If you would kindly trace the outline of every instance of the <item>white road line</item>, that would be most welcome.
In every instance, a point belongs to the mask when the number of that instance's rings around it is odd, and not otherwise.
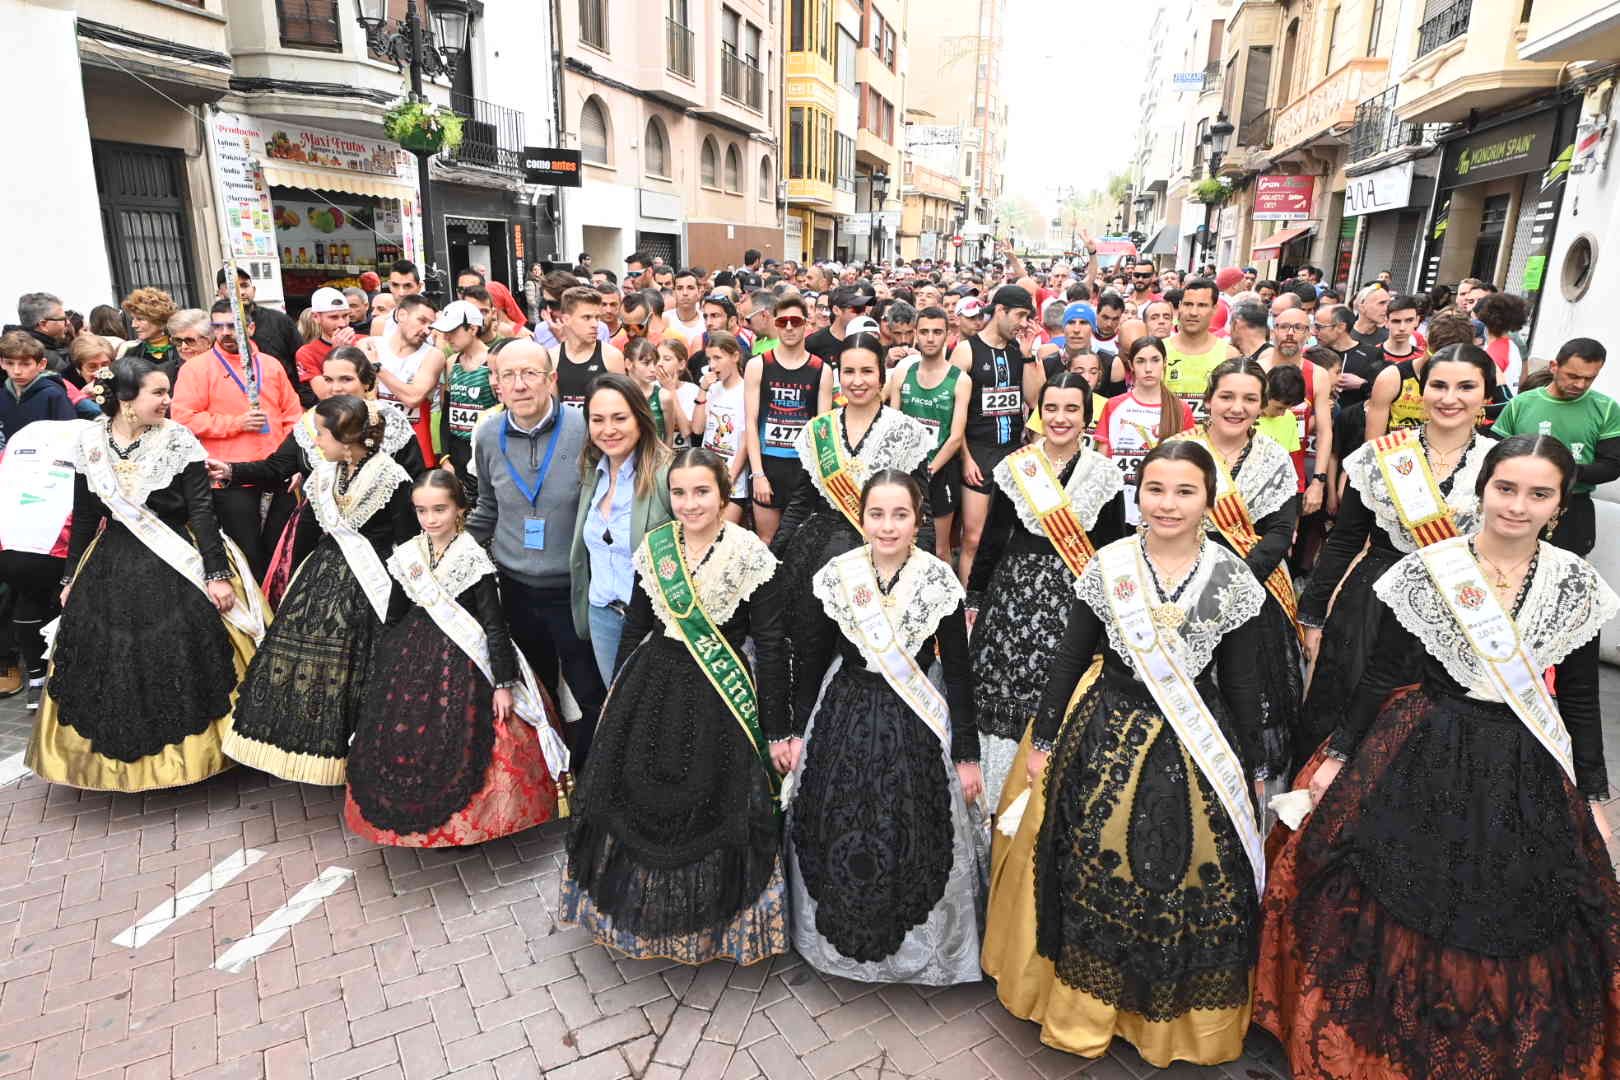
[[[340,889],[355,873],[350,868],[332,866],[323,871],[318,878],[304,886],[283,905],[260,922],[249,935],[233,943],[216,961],[214,968],[237,974],[287,934],[291,928],[318,907],[326,898]]]
[[[0,761],[0,787],[4,787],[32,772],[24,762],[25,752],[20,751],[15,754]]]
[[[222,888],[246,869],[262,859],[266,853],[257,849],[238,850],[180,889],[172,900],[166,901],[139,918],[133,925],[115,937],[112,943],[127,948],[140,948],[158,936],[172,924],[201,905],[215,892]]]

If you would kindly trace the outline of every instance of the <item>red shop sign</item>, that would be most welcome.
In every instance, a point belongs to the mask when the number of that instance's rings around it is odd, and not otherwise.
[[[1258,221],[1274,221],[1305,220],[1313,217],[1315,176],[1267,174],[1257,177],[1252,218]]]

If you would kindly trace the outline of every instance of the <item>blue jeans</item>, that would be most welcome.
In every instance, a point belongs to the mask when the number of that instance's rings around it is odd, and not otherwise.
[[[591,604],[588,609],[588,630],[595,661],[604,686],[610,686],[615,673],[614,668],[623,631],[624,617],[615,609]]]

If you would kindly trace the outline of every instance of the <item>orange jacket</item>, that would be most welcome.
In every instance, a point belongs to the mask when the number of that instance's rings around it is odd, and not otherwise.
[[[249,410],[246,394],[212,351],[186,361],[180,369],[171,404],[171,417],[189,428],[197,436],[210,456],[229,461],[257,461],[269,456],[278,448],[302,413],[299,399],[279,361],[253,350],[260,361],[259,407],[268,417],[268,431],[242,431],[241,419]],[[241,372],[239,356],[224,352],[238,378]]]

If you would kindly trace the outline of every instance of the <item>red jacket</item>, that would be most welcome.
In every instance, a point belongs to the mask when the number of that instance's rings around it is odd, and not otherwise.
[[[180,370],[171,403],[170,416],[196,434],[210,455],[228,461],[258,461],[274,452],[301,416],[302,408],[296,393],[279,361],[254,349],[255,356],[260,359],[259,407],[268,417],[268,431],[242,431],[241,419],[249,410],[247,395],[213,350],[186,361]],[[233,354],[224,354],[239,375],[241,358]]]

